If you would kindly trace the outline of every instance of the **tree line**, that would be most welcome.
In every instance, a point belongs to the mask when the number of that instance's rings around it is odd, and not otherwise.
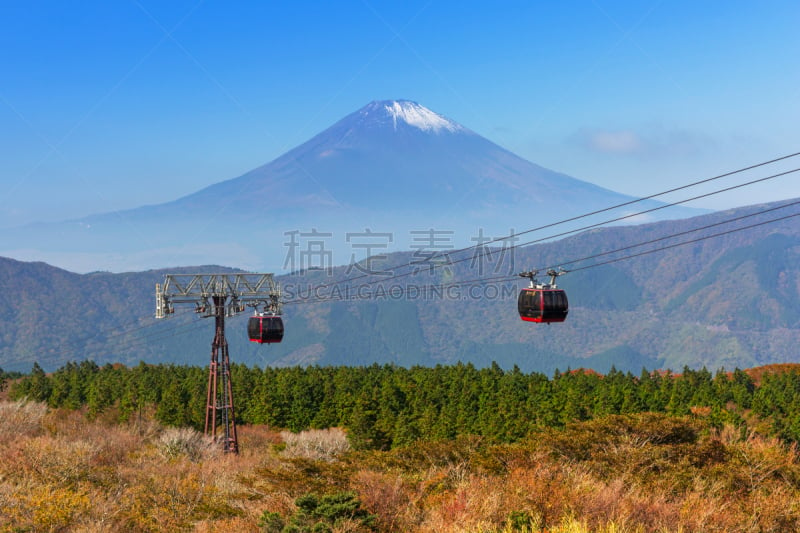
[[[556,372],[551,378],[541,373],[524,373],[515,367],[507,371],[494,364],[484,369],[462,363],[446,366],[405,368],[391,365],[266,368],[230,365],[237,422],[245,424],[264,424],[297,432],[312,428],[345,427],[355,447],[386,449],[410,444],[416,441],[452,439],[462,435],[480,435],[495,443],[517,442],[536,430],[616,414],[654,412],[677,416],[703,416],[712,425],[757,426],[760,431],[792,441],[800,441],[800,371],[794,370],[764,375],[757,386],[749,374],[737,368],[732,372],[684,368],[681,373],[643,371],[638,375],[613,369],[604,375],[585,370]],[[140,364],[134,367],[74,361],[47,375],[37,363],[28,375],[13,381],[9,389],[9,398],[40,401],[57,408],[85,409],[90,418],[108,412],[123,422],[150,412],[165,425],[203,427],[206,407],[207,367]]]

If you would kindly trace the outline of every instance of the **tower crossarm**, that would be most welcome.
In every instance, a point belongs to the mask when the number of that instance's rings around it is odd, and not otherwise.
[[[167,274],[163,284],[156,284],[156,318],[164,318],[174,312],[174,304],[195,304],[197,312],[213,317],[215,313],[213,308],[216,302],[225,304],[225,314],[231,316],[243,311],[246,305],[257,306],[261,305],[273,312],[280,312],[280,288],[271,273],[211,273],[207,274]]]

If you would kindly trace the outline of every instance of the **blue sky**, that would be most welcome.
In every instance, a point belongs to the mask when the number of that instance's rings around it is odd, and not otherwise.
[[[800,2],[701,1],[455,2],[427,1],[257,2],[114,0],[76,2],[5,0],[0,11],[0,228],[41,220],[56,220],[168,201],[265,164],[372,100],[402,98],[414,100],[536,163],[626,194],[645,195],[800,150]],[[722,208],[800,196],[800,174],[700,202],[703,207]],[[774,170],[800,167],[797,160]]]

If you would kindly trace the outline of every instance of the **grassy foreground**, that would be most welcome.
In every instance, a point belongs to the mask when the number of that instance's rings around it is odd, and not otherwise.
[[[800,531],[800,468],[796,447],[730,428],[710,430],[700,417],[677,418],[658,414],[618,415],[539,432],[515,445],[491,445],[476,437],[416,444],[388,451],[351,451],[345,433],[337,429],[308,431],[297,434],[274,431],[264,426],[239,426],[240,455],[222,455],[195,430],[160,427],[149,414],[127,424],[116,423],[113,412],[91,421],[80,411],[51,409],[40,403],[1,402],[0,415],[0,532],[106,532],[133,531],[264,532],[299,531],[495,532]]]

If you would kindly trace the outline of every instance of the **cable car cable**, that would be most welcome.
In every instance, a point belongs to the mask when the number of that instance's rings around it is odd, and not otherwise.
[[[619,258],[613,259],[603,262],[576,268],[570,270],[570,272],[575,272],[597,267],[612,263],[637,257],[689,244],[700,242],[712,238],[724,236],[733,233],[788,219],[795,217],[800,216],[800,213],[796,213],[771,220],[757,223],[751,225],[733,229],[715,234],[700,237],[692,240],[665,246],[660,248],[645,251]]]
[[[700,185],[785,160],[799,156],[800,152],[790,154],[721,174],[664,191],[618,204],[612,206],[519,232],[468,247],[448,252],[450,254],[457,254],[523,235],[585,218],[659,197],[668,194]],[[715,192],[678,202],[674,202],[660,208],[676,205],[722,192],[782,176],[787,173],[782,173],[744,184],[737,187],[728,188]],[[365,273],[336,282],[319,285],[318,288],[324,288],[364,278],[373,275],[372,273]],[[415,265],[420,263],[410,262],[390,267],[390,271]],[[637,214],[644,214],[658,209],[651,209]],[[637,215],[630,215],[613,221],[629,218]],[[787,172],[794,172],[799,169]]]
[[[178,336],[198,330],[206,325],[200,318],[193,321],[170,328],[169,331],[160,331],[150,335],[134,338],[126,342],[122,342],[114,347],[122,350],[127,350],[151,343],[152,342],[167,339],[171,337]]]
[[[734,222],[797,205],[800,205],[800,200],[798,200],[787,204],[725,220],[711,224],[657,238],[605,252],[600,253],[561,263],[555,266],[547,267],[546,268],[564,267],[571,264],[588,260],[635,248],[649,244],[671,239],[677,237]],[[788,218],[796,215],[791,215],[784,218]]]
[[[635,213],[585,226],[568,231],[513,245],[503,248],[503,252],[560,237],[577,233],[627,219],[688,202],[737,189],[780,177],[800,171],[800,167],[790,170],[746,182],[707,193]],[[418,271],[410,271],[387,277],[383,277],[360,285],[359,287],[372,285],[410,276],[416,275]],[[427,265],[430,270],[443,267],[448,267],[469,260],[475,260],[474,256],[441,263],[428,263]],[[316,290],[329,287],[335,287],[354,280],[371,275],[365,274],[352,278],[316,286]],[[415,266],[419,269],[420,261],[402,265],[396,268]],[[294,303],[294,300],[284,300],[283,305]],[[534,230],[517,233],[516,235],[524,234]],[[467,249],[455,251],[457,253]]]
[[[718,237],[800,216],[800,212],[791,214],[714,234],[653,249],[625,256],[604,262],[571,269],[568,271],[573,272],[590,269],[596,267],[682,246],[695,243],[712,238]],[[738,217],[698,228],[669,235],[663,237],[590,256],[561,263],[559,264],[570,264],[605,255],[611,254],[652,243],[676,237],[754,216],[799,204],[800,200],[786,205],[768,209],[747,215]],[[483,282],[482,284],[510,281],[518,279],[518,275],[487,277],[439,284],[418,286],[415,290],[443,289],[448,287],[464,285],[472,283]],[[293,301],[286,303],[319,303],[317,302],[369,299],[357,296],[348,298],[342,297],[321,298]],[[545,270],[553,267],[544,267],[534,270]],[[405,290],[398,286],[399,291]]]
[[[124,330],[114,330],[110,328],[106,331],[110,332],[104,335],[104,341],[108,341],[118,337],[132,334],[138,331],[157,326],[161,323],[152,318],[153,322],[148,324],[141,325]],[[98,337],[98,333],[103,334],[105,331],[90,334],[81,338],[68,340],[69,342],[58,344],[59,349],[68,348],[77,349],[82,346],[85,346],[89,341]],[[175,315],[181,315],[194,311],[190,309],[185,309],[180,311]],[[156,332],[157,334],[162,332]]]

